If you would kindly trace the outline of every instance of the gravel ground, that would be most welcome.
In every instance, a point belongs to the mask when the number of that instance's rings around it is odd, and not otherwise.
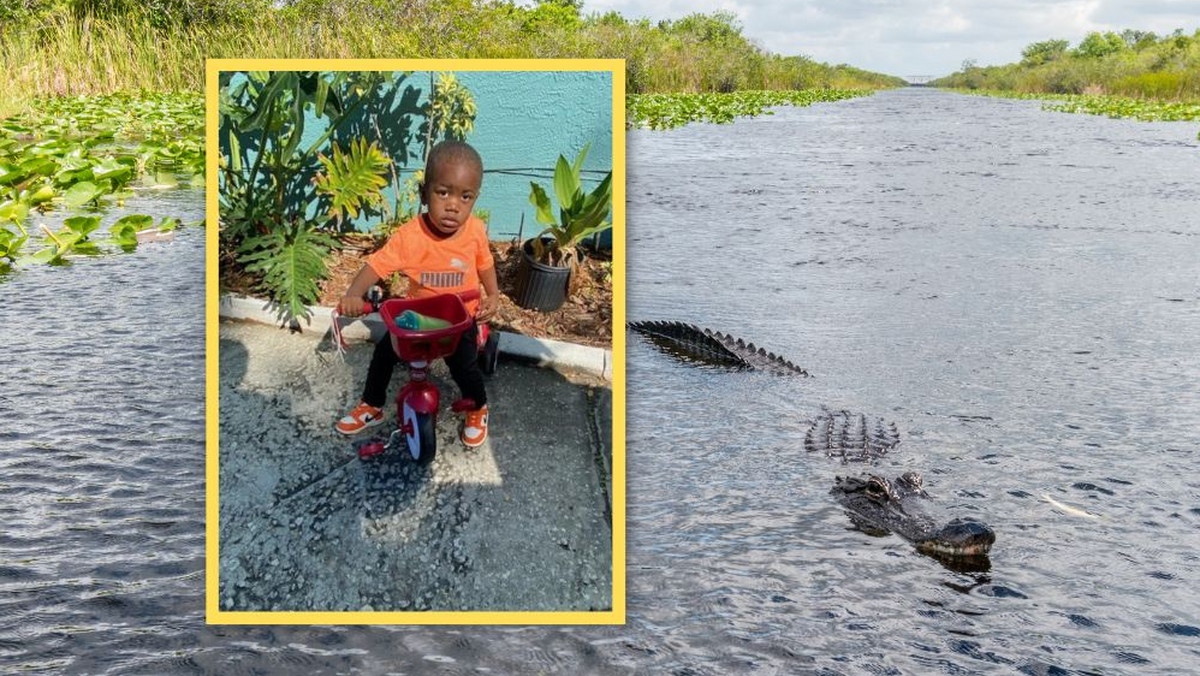
[[[423,468],[397,452],[363,461],[357,458],[350,441],[332,429],[333,422],[357,401],[373,345],[356,343],[343,362],[314,337],[249,323],[220,323],[220,490],[219,591],[222,610],[603,610],[611,607],[611,535],[607,467],[612,398],[604,382],[568,377],[550,370],[503,362],[489,382],[490,438],[480,449],[465,449],[456,438],[461,417],[447,410],[458,391],[440,360],[431,372],[442,393],[443,412],[438,421],[438,455]],[[372,431],[383,436],[396,427],[392,408],[385,423]],[[397,372],[390,398],[406,378]]]

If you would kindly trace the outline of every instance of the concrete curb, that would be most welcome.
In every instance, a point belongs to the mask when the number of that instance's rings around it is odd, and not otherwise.
[[[587,373],[611,382],[613,358],[611,350],[499,331],[499,348],[502,355],[553,369]],[[219,301],[220,317],[257,322],[282,327],[284,323],[275,304],[262,299],[225,294]],[[346,340],[377,340],[386,332],[378,314],[343,322],[342,332]],[[331,330],[331,307],[308,306],[309,318],[300,321],[300,329],[324,333]]]

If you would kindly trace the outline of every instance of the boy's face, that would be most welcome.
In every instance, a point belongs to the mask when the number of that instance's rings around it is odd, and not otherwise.
[[[427,176],[424,191],[425,200],[428,208],[428,218],[431,225],[441,235],[451,235],[461,228],[471,213],[477,198],[482,179],[479,167],[470,162],[442,161],[432,168],[432,176]]]

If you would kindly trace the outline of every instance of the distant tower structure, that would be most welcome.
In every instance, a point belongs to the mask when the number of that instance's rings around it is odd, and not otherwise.
[[[937,78],[940,76],[932,75],[908,75],[903,77],[910,86],[926,86],[928,82]]]

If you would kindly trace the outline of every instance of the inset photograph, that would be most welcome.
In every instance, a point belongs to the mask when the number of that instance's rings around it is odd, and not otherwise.
[[[612,328],[623,323],[624,81],[621,61],[208,61],[209,151],[209,446],[208,621],[222,623],[622,623],[624,614],[623,340]]]

